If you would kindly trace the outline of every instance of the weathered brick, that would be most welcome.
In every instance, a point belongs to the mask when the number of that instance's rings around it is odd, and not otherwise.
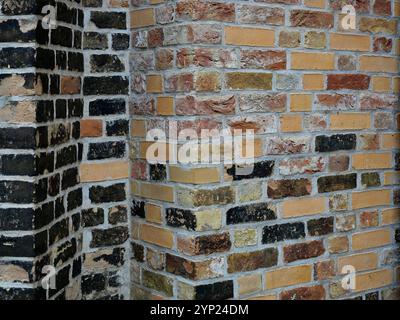
[[[288,263],[298,260],[307,259],[320,256],[320,255],[324,254],[325,250],[324,246],[322,241],[313,241],[284,246],[283,250],[284,256],[284,261]]]
[[[278,254],[277,249],[273,248],[269,248],[261,250],[251,252],[241,253],[235,253],[228,256],[228,273],[231,273],[247,271],[252,271],[261,268],[268,268],[273,266],[277,264]]]

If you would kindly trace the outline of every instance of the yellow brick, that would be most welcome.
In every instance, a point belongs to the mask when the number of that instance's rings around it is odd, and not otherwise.
[[[147,221],[160,224],[162,221],[162,217],[161,219],[162,212],[161,214],[162,208],[159,206],[153,204],[147,203],[145,205],[145,217]]]
[[[82,163],[80,166],[80,182],[89,182],[102,181],[122,179],[129,177],[129,161],[114,161],[116,162],[96,163]]]
[[[345,34],[335,33],[330,33],[330,45],[331,49],[337,50],[356,51],[370,51],[370,36],[360,35]]]
[[[174,101],[173,97],[157,97],[157,113],[160,115],[174,115]]]
[[[365,291],[367,290],[374,289],[386,286],[392,284],[393,280],[393,274],[392,270],[386,269],[380,270],[357,275],[355,280],[356,284],[355,292]]]
[[[280,118],[280,131],[283,132],[299,132],[303,130],[302,123],[302,116],[300,115],[294,114],[296,115],[282,115]]]
[[[287,218],[291,217],[311,215],[322,213],[326,210],[326,199],[323,197],[317,197],[313,198],[307,198],[297,199],[285,200],[282,204],[281,213],[283,218]]]
[[[324,75],[322,74],[304,74],[303,77],[303,89],[306,90],[323,90],[325,86],[324,85]]]
[[[148,75],[146,81],[147,85],[146,89],[148,93],[161,93],[163,90],[163,83],[162,76],[158,75]]]
[[[147,8],[149,9],[136,10],[131,12],[131,27],[133,28],[137,28],[154,25],[155,24],[154,9],[152,8]]]
[[[382,211],[382,225],[386,225],[400,223],[400,208],[393,208],[391,209],[387,209]]]
[[[399,93],[400,91],[400,77],[393,77],[393,92],[395,93]]]
[[[265,295],[252,297],[247,299],[248,300],[277,300],[277,298],[276,294],[272,294],[268,295]]]
[[[302,266],[297,266],[285,268],[280,269],[271,271],[265,273],[265,286],[267,289],[271,289],[289,286],[312,281],[312,265],[300,265]]]
[[[150,225],[144,224],[143,223],[140,227],[140,239],[146,242],[152,243],[162,247],[168,248],[172,248],[173,246],[173,234],[171,231],[161,228]]]
[[[400,184],[400,173],[397,171],[394,171],[390,172],[385,172],[384,175],[384,185],[391,185]]]
[[[356,192],[352,194],[352,207],[353,209],[357,209],[377,206],[382,205],[389,205],[391,202],[391,194],[390,190],[374,190],[372,191]]]
[[[328,251],[331,253],[338,253],[347,252],[349,248],[349,242],[347,236],[338,236],[340,237],[335,237],[329,238],[328,243]]]
[[[332,114],[330,118],[330,123],[331,121],[330,128],[332,130],[357,130],[366,129],[370,128],[371,121],[370,120],[370,113],[340,113],[338,114]]]
[[[362,71],[379,72],[385,72],[396,73],[398,72],[397,59],[395,58],[390,57],[372,56],[361,56],[360,59],[360,70]]]
[[[132,137],[145,137],[146,135],[146,129],[145,120],[131,120],[131,133]]]
[[[391,79],[390,77],[386,77],[376,76],[377,77],[372,77],[372,85],[373,91],[378,92],[389,92],[391,89]]]
[[[168,160],[169,154],[169,146],[166,142],[160,141],[161,142],[153,141],[144,141],[140,142],[140,152],[139,157],[142,159],[146,159],[149,161],[162,161],[164,162]]]
[[[293,52],[291,55],[291,69],[304,70],[334,70],[335,66],[335,58],[334,54],[330,53],[321,53],[299,52]]]
[[[164,0],[149,0],[149,3],[153,5],[158,4],[164,3],[166,1]]]
[[[364,253],[341,257],[338,260],[338,270],[340,274],[344,266],[349,265],[353,266],[356,270],[357,271],[362,271],[376,269],[378,265],[378,257],[376,253],[372,252],[368,253]]]
[[[155,200],[159,200],[163,201],[172,202],[174,201],[174,191],[173,187],[164,185],[147,183],[141,183],[140,188],[140,193],[142,197],[151,199]]]
[[[304,0],[304,5],[308,6],[308,7],[325,8],[325,0]]]
[[[225,27],[225,44],[232,45],[255,46],[274,46],[274,42],[275,32],[272,30],[256,28],[249,28],[234,26]]]
[[[170,180],[174,182],[186,183],[193,184],[200,184],[215,183],[220,181],[220,173],[218,167],[210,168],[196,168],[186,169],[181,167],[173,166],[169,167],[170,176]]]
[[[400,134],[398,133],[394,134],[384,134],[382,138],[383,142],[382,143],[383,148],[386,149],[398,149],[400,146]]]
[[[131,188],[131,194],[136,196],[140,196],[140,186],[139,182],[135,180],[131,180],[131,184],[130,182]]]
[[[394,4],[394,9],[393,14],[394,16],[399,17],[400,15],[400,1],[395,1]]]
[[[222,213],[220,209],[208,209],[210,210],[205,210],[199,211],[195,213],[196,219],[196,231],[198,231],[217,230],[221,228]]]
[[[262,281],[261,274],[252,274],[250,275],[246,275],[238,278],[239,294],[243,295],[259,291],[262,289]]]
[[[379,247],[387,245],[391,243],[391,234],[390,229],[382,229],[378,230],[370,231],[358,233],[352,235],[352,246],[353,250],[361,250],[371,248]]]
[[[311,111],[312,105],[312,95],[310,94],[291,94],[290,97],[290,111],[294,112],[297,111]]]
[[[355,169],[378,169],[391,168],[392,166],[391,162],[392,157],[392,153],[369,153],[367,154],[356,154],[352,156],[352,167]]]

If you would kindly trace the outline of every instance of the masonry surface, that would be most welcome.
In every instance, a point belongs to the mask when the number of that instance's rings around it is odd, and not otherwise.
[[[17,299],[208,299],[400,299],[400,253],[399,128],[398,21],[400,2],[393,0],[352,0],[357,15],[355,31],[342,28],[344,0],[165,1],[161,0],[0,0],[0,300]],[[153,164],[144,156],[152,143],[145,135],[150,129],[166,129],[174,122],[178,129],[252,129],[256,132],[254,169],[244,176],[236,165],[167,163]],[[346,291],[341,285],[343,266],[352,265],[356,271],[356,289]],[[55,266],[55,286],[49,290],[42,288],[43,266]],[[55,9],[56,28],[44,28],[42,8],[48,5]]]

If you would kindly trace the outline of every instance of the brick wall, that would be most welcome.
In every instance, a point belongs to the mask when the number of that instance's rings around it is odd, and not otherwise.
[[[281,299],[334,299],[341,298],[386,299],[398,297],[399,265],[399,221],[397,179],[398,155],[398,60],[397,19],[400,3],[393,1],[353,1],[357,14],[356,30],[343,30],[341,8],[345,1],[271,0],[239,1],[152,1],[134,1],[131,16],[132,37],[131,70],[132,89],[131,119],[133,147],[132,184],[134,221],[132,231],[132,299],[178,298],[183,299],[221,299],[230,298]],[[238,175],[238,166],[181,164],[148,164],[144,156],[151,143],[146,142],[146,132],[153,128],[166,128],[175,121],[179,132],[185,128],[206,129],[255,129],[255,169],[247,175]],[[344,265],[353,265],[357,271],[355,291],[348,292],[341,287],[341,270]]]

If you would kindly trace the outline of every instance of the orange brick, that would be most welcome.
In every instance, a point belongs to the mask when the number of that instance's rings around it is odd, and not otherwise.
[[[145,217],[147,221],[160,224],[162,223],[162,215],[161,211],[162,209],[160,206],[148,203],[146,203],[145,206]]]
[[[391,194],[390,190],[372,190],[374,191],[370,191],[358,192],[352,193],[352,207],[353,209],[357,209],[377,206],[382,205],[389,205],[391,202]]]
[[[382,225],[386,225],[400,223],[400,208],[394,208],[392,209],[387,209],[382,211]]]
[[[271,289],[290,286],[298,284],[312,281],[312,265],[302,265],[298,266],[283,268],[271,271],[265,273],[265,286],[267,289]]]
[[[378,169],[391,168],[392,166],[391,161],[392,163],[392,154],[390,153],[370,153],[366,154],[354,154],[352,157],[352,167],[355,169]]]
[[[356,233],[352,235],[352,246],[353,250],[361,250],[371,248],[379,247],[387,245],[391,243],[391,234],[390,229],[379,229],[381,230],[368,231],[366,232]]]
[[[109,7],[116,8],[125,8],[129,7],[129,1],[127,0],[108,0],[109,6]]]
[[[347,252],[349,248],[349,242],[347,236],[340,236],[336,237],[333,237],[328,239],[328,251],[331,253],[340,253]]]
[[[298,70],[334,70],[335,66],[335,55],[331,53],[321,53],[299,52],[293,52],[291,55],[291,69]]]
[[[262,281],[261,274],[249,274],[251,275],[246,275],[238,278],[238,282],[239,292],[240,295],[243,295],[256,292],[261,290],[262,288]]]
[[[394,133],[396,134],[384,134],[382,138],[382,147],[385,149],[398,149],[400,146],[400,134],[398,133]]]
[[[356,270],[357,271],[362,271],[376,269],[378,265],[378,256],[375,252],[372,252],[368,253],[364,253],[341,257],[338,258],[338,269],[340,274],[344,266],[349,265],[353,266]]]
[[[370,37],[365,35],[344,34],[336,33],[330,33],[330,45],[331,49],[337,50],[356,51],[370,51]]]
[[[330,126],[331,130],[359,130],[366,129],[370,128],[371,123],[371,119],[370,113],[341,113],[337,114],[332,114],[330,117],[331,122]]]
[[[160,115],[174,115],[174,101],[173,97],[157,97],[157,113]]]
[[[80,133],[81,137],[97,137],[102,136],[102,121],[97,119],[86,119],[80,121]]]
[[[159,93],[163,92],[163,83],[162,76],[160,75],[148,75],[146,80],[147,84],[147,89],[146,89],[148,93]]]
[[[304,0],[304,5],[308,6],[308,7],[325,8],[325,0]]]
[[[325,88],[324,81],[324,75],[322,74],[304,74],[303,77],[303,89],[306,90],[322,90]]]
[[[374,56],[361,56],[360,59],[360,71],[380,72],[398,73],[397,59],[395,58],[390,57]]]
[[[236,26],[225,27],[225,44],[230,45],[256,46],[270,46],[268,47],[274,46],[275,32],[272,30],[256,28],[248,28]]]
[[[291,94],[290,97],[290,111],[294,111],[292,112],[299,111],[311,111],[312,105],[312,95],[310,94]]]
[[[192,184],[200,184],[215,183],[220,181],[220,173],[218,167],[210,168],[194,168],[186,169],[181,167],[173,166],[169,166],[170,180],[176,182]]]
[[[134,28],[139,28],[147,26],[150,26],[155,24],[154,10],[153,8],[147,8],[149,9],[136,10],[131,12],[131,27]]]
[[[286,200],[282,203],[281,212],[283,218],[287,218],[299,216],[314,215],[319,213],[323,213],[326,209],[326,199],[323,197],[316,197],[314,198],[308,198],[294,199]]]
[[[252,297],[247,299],[248,300],[277,300],[277,298],[276,294],[272,294],[268,295],[264,295]]]
[[[356,282],[356,287],[354,291],[357,292],[369,290],[378,288],[386,286],[392,284],[393,280],[393,271],[388,269],[373,271],[362,274],[356,275],[355,284]]]
[[[282,115],[280,118],[280,131],[283,132],[299,132],[303,130],[302,123],[302,116],[300,115],[294,114],[296,115],[288,114],[290,115],[285,114],[287,115]]]
[[[155,200],[159,200],[169,202],[173,202],[174,200],[174,191],[173,187],[165,185],[156,184],[148,183],[141,183],[140,186],[140,193],[142,197],[151,199]]]
[[[390,77],[386,77],[376,76],[377,77],[372,77],[372,85],[373,91],[378,92],[390,92],[391,88],[391,79]]]
[[[146,242],[152,243],[162,247],[168,248],[172,248],[173,246],[173,233],[170,231],[163,228],[161,228],[146,224],[142,224],[139,231],[140,235],[140,239]]]
[[[132,137],[145,137],[146,135],[146,125],[145,120],[132,120],[131,123],[131,133]]]
[[[114,161],[116,162],[96,163],[82,163],[80,166],[80,178],[81,182],[87,182],[104,181],[122,179],[129,177],[129,161]]]

